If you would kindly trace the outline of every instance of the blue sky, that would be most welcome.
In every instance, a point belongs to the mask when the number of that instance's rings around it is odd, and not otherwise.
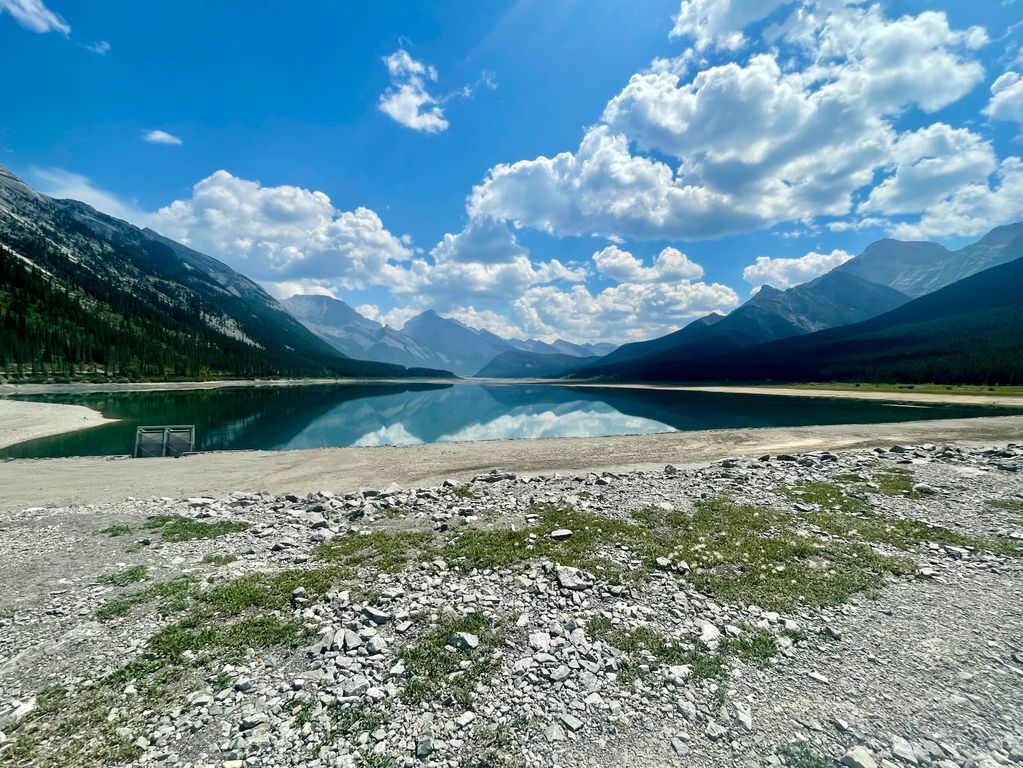
[[[429,306],[504,334],[616,341],[661,335],[710,310],[728,311],[765,281],[782,287],[814,277],[882,236],[964,243],[996,225],[1023,218],[1023,64],[1022,2],[760,0],[478,2],[294,3],[271,10],[250,3],[0,0],[0,63],[8,74],[0,123],[0,161],[50,195],[76,197],[217,256],[282,296],[298,290],[330,293],[393,325]]]

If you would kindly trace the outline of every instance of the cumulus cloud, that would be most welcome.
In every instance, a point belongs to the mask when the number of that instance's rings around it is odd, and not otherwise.
[[[926,210],[918,221],[900,223],[892,229],[892,236],[902,239],[914,240],[954,235],[969,236],[981,235],[996,226],[1023,220],[1023,158],[1009,157],[1002,161],[992,181],[966,184]]]
[[[455,234],[447,233],[430,254],[438,261],[498,263],[511,261],[528,253],[517,241],[513,234],[504,223],[485,217],[472,219],[462,232]]]
[[[97,42],[86,46],[88,50],[99,55],[106,55],[111,49],[111,44],[105,40],[101,40]]]
[[[384,59],[392,82],[379,99],[379,109],[397,122],[414,130],[430,133],[442,132],[449,127],[438,100],[427,91],[427,82],[434,82],[438,79],[436,69],[425,65],[410,56],[407,51],[400,49]]]
[[[179,137],[162,130],[151,130],[143,133],[143,141],[149,143],[167,145],[181,145],[182,141]]]
[[[619,282],[648,282],[698,279],[703,276],[704,270],[700,265],[693,262],[682,252],[672,247],[666,247],[659,253],[651,267],[645,267],[642,261],[629,252],[612,245],[594,253],[592,258],[598,271],[606,277]]]
[[[810,252],[799,258],[773,258],[759,255],[754,263],[744,268],[743,279],[757,290],[765,284],[781,289],[786,289],[806,282],[826,273],[853,257],[850,253],[840,249],[836,249],[829,253]]]
[[[692,39],[698,51],[713,47],[735,50],[743,46],[746,40],[743,30],[748,26],[765,18],[784,5],[790,4],[793,0],[682,0],[679,12],[674,18],[674,25],[670,37],[687,37]]]
[[[609,341],[622,342],[662,335],[710,312],[726,312],[738,305],[740,299],[732,289],[723,284],[683,281],[676,282],[624,283],[609,287],[595,294],[583,285],[575,285],[566,290],[553,286],[540,286],[532,288],[511,304],[510,316],[522,329],[522,335],[550,338],[560,336],[581,341]]]
[[[1013,71],[1009,71],[1001,75],[991,86],[991,98],[987,106],[983,111],[988,117],[995,120],[1010,121],[1023,124],[1023,75]]]
[[[59,15],[50,10],[41,0],[0,0],[0,16],[5,12],[10,14],[19,25],[36,33],[58,32],[67,37],[70,33],[72,27]]]
[[[613,234],[636,238],[704,238],[760,229],[783,222],[852,215],[862,191],[896,176],[874,201],[890,197],[907,206],[914,190],[926,206],[919,179],[930,173],[931,199],[945,195],[984,166],[993,171],[989,149],[975,140],[955,169],[943,174],[913,151],[914,141],[903,141],[896,122],[910,108],[933,112],[965,96],[984,76],[973,52],[988,40],[982,28],[954,30],[943,13],[930,12],[888,20],[878,6],[804,2],[778,35],[794,54],[785,59],[778,50],[703,69],[687,80],[677,67],[656,66],[635,76],[607,105],[599,124],[588,129],[576,151],[495,166],[470,195],[468,211],[558,235]],[[726,19],[707,33],[706,45],[719,45],[717,29],[729,29],[762,18],[786,4],[695,2],[684,3],[678,19]],[[951,144],[969,144],[973,135],[966,132],[943,137]],[[679,34],[701,35],[699,24],[687,32],[686,22]]]
[[[954,129],[944,123],[938,123],[901,136],[893,143],[891,151],[894,173],[871,191],[868,198],[859,206],[859,211],[879,213],[887,216],[918,212],[928,208],[965,184],[983,182],[997,169],[998,163],[991,143],[968,129]]]
[[[256,279],[271,282],[306,279],[326,281],[346,289],[359,289],[371,285],[385,285],[397,290],[412,290],[418,272],[425,268],[402,239],[387,231],[377,213],[361,206],[353,211],[337,210],[325,193],[288,185],[264,186],[258,181],[241,179],[221,169],[193,186],[191,197],[174,202],[153,214],[153,227],[167,236],[224,259]]]

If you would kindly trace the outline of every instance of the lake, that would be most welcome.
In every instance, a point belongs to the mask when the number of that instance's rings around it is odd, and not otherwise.
[[[23,399],[84,405],[122,421],[83,431],[26,442],[0,450],[0,457],[24,458],[131,454],[137,426],[195,424],[197,450],[290,450],[342,446],[404,445],[455,441],[620,435],[730,428],[781,427],[846,423],[874,423],[1019,414],[1023,410],[979,405],[922,405],[861,400],[679,391],[651,388],[577,387],[551,385],[450,383],[383,384],[238,387],[205,390],[39,395]]]

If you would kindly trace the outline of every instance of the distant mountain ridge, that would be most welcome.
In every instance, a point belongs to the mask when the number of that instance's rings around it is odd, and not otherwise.
[[[308,328],[343,353],[371,360],[408,365],[441,367],[463,376],[471,376],[502,354],[512,352],[562,356],[571,360],[595,359],[615,349],[613,344],[577,344],[561,339],[549,343],[534,339],[506,339],[485,329],[473,328],[453,318],[444,317],[433,310],[428,310],[406,321],[401,330],[395,330],[365,317],[341,300],[325,296],[296,295],[282,302],[286,309]]]
[[[862,253],[820,277],[784,291],[766,285],[728,316],[709,314],[668,335],[647,341],[627,344],[595,361],[561,361],[505,357],[501,366],[488,369],[492,375],[508,378],[531,377],[540,369],[551,371],[552,377],[638,379],[655,370],[682,370],[693,373],[702,361],[735,350],[854,324],[882,315],[918,297],[939,290],[986,269],[1008,263],[1023,255],[1023,222],[996,228],[977,242],[952,251],[937,243],[882,240],[869,245]]]
[[[329,296],[315,295],[296,295],[282,301],[283,306],[307,328],[346,355],[373,361],[390,363],[413,367],[429,367],[450,370],[454,367],[451,360],[420,344],[412,338],[387,326],[367,318],[344,302]]]
[[[215,259],[166,238],[104,214],[79,201],[53,199],[34,191],[5,167],[0,169],[0,367],[22,373],[70,375],[82,369],[125,378],[197,377],[208,375],[262,376],[313,375],[370,376],[407,376],[406,368],[346,358],[300,324],[257,284]]]
[[[1020,258],[979,272],[869,320],[694,360],[643,359],[632,368],[636,380],[679,381],[852,381],[1023,385],[1023,236],[1014,245],[1022,252]]]

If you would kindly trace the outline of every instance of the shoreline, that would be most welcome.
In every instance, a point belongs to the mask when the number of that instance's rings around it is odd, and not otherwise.
[[[1022,440],[1023,415],[876,424],[852,424],[783,428],[714,430],[662,433],[652,435],[424,444],[412,446],[348,447],[277,452],[263,451],[210,452],[179,459],[136,460],[110,457],[23,459],[0,462],[0,513],[38,505],[63,506],[99,503],[146,497],[223,496],[235,490],[266,490],[277,494],[319,491],[347,492],[366,487],[382,488],[393,481],[405,487],[436,485],[447,479],[462,481],[494,468],[534,475],[661,469],[667,464],[692,467],[728,457],[885,447],[900,443],[1005,444]]]
[[[75,432],[115,422],[119,420],[105,417],[97,411],[85,406],[27,401],[16,401],[0,399],[0,448],[40,438]]]

